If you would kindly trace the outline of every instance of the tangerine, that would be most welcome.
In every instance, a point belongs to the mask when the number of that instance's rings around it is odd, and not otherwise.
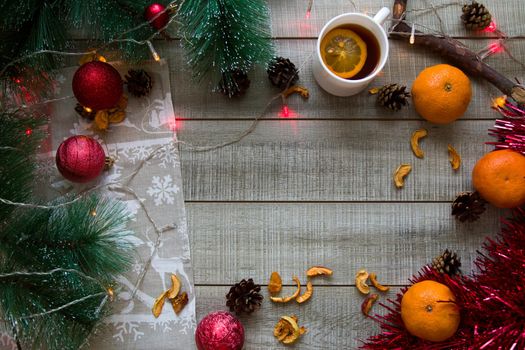
[[[401,303],[401,316],[405,326],[409,333],[422,339],[435,342],[443,341],[453,336],[456,332],[460,323],[460,315],[459,310],[455,302],[455,297],[451,290],[445,285],[431,280],[426,280],[414,284],[404,293]]]
[[[415,109],[424,119],[436,124],[448,124],[458,119],[466,112],[472,96],[472,91],[469,78],[458,68],[445,64],[441,64],[429,67],[420,72],[413,84],[411,93]]]
[[[513,208],[525,204],[525,158],[522,154],[512,150],[498,150],[486,154],[478,160],[472,171],[472,179],[474,188],[480,193],[481,197],[493,205],[500,208]]]
[[[357,33],[349,29],[334,29],[327,33],[321,42],[321,55],[324,62],[328,69],[338,76],[345,79],[351,78],[360,72],[365,64],[367,56],[367,45]]]

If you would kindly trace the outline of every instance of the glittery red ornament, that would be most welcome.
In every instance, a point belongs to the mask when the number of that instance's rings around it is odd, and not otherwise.
[[[166,8],[163,4],[153,3],[145,8],[144,18],[148,21],[150,21],[150,24],[157,30],[164,28],[168,24],[169,20],[169,15],[167,11],[165,11]],[[158,14],[162,12],[162,14]]]
[[[72,83],[73,92],[79,103],[85,107],[95,110],[101,110],[115,107],[123,93],[123,82],[119,73],[114,67],[107,63],[99,61],[92,61],[84,64],[75,72]]]
[[[73,182],[80,182],[78,183],[88,182],[98,177],[101,173],[104,167],[105,161],[105,154],[101,145],[91,137],[80,135],[70,137],[61,143],[56,152],[56,165],[61,174],[67,179]]]
[[[197,327],[195,335],[196,344],[199,350],[242,350],[244,343],[244,328],[240,321],[228,312],[222,311],[218,311],[209,314],[201,320]]]

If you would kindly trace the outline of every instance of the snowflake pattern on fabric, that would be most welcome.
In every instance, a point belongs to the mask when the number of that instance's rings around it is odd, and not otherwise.
[[[195,347],[193,335],[196,327],[195,300],[186,217],[181,188],[180,160],[175,146],[176,138],[169,124],[174,116],[166,63],[154,63],[140,67],[148,70],[158,82],[146,102],[142,99],[129,98],[126,118],[124,122],[112,125],[105,133],[94,132],[92,121],[81,117],[74,110],[75,100],[64,98],[52,104],[54,109],[50,127],[50,147],[38,160],[39,174],[52,194],[85,190],[98,185],[105,194],[123,201],[129,210],[130,217],[129,226],[136,234],[128,238],[137,255],[131,270],[117,277],[116,295],[112,307],[112,313],[102,321],[106,324],[90,339],[88,348],[102,350],[147,349],[166,350],[191,349]],[[79,134],[91,136],[101,143],[107,155],[115,160],[114,166],[90,184],[73,184],[62,178],[56,169],[53,152],[63,140],[70,136]],[[167,304],[160,317],[156,318],[151,314],[151,309],[159,293],[169,287],[171,273],[177,274],[190,301],[178,316]],[[65,70],[61,92],[72,95],[70,82],[75,70],[74,66]],[[0,339],[0,349],[16,350],[16,345],[7,335]],[[173,227],[160,238],[154,227]],[[123,75],[129,68],[115,62],[115,66]],[[175,335],[178,339],[175,345],[172,340]],[[126,188],[133,190],[133,196]]]
[[[134,342],[135,341],[139,340],[146,334],[142,331],[140,331],[140,323],[136,322],[123,322],[115,325],[116,332],[113,336],[113,338],[121,342],[124,342],[124,338],[128,335],[132,336]]]
[[[55,161],[52,157],[51,159],[48,158],[46,159],[37,160],[36,164],[38,177],[36,177],[37,181],[49,181],[53,176],[57,174],[57,170],[56,168]]]
[[[154,200],[155,205],[159,206],[163,204],[173,204],[175,194],[179,192],[179,187],[173,183],[172,177],[170,175],[166,175],[162,177],[156,176],[152,177],[152,186],[148,187],[147,192]]]

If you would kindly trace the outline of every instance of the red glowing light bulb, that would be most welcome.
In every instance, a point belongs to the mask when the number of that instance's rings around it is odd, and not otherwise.
[[[495,21],[493,19],[488,26],[484,29],[483,28],[483,32],[495,32],[497,29],[497,25]]]
[[[25,131],[25,135],[29,137],[30,136],[32,135],[33,131],[31,128],[27,128]]]
[[[290,112],[288,106],[286,105],[284,105],[281,112],[281,116],[285,118],[288,118],[290,116]]]
[[[504,51],[504,49],[503,45],[499,42],[495,42],[489,45],[489,51],[492,53],[498,53]]]

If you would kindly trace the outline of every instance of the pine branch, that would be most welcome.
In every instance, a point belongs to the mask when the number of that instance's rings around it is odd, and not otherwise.
[[[89,197],[70,205],[51,210],[27,209],[17,210],[9,224],[4,226],[0,233],[0,273],[9,273],[14,271],[45,272],[59,268],[76,270],[80,273],[58,271],[50,275],[17,275],[0,278],[0,314],[3,319],[18,325],[17,334],[22,344],[36,348],[59,349],[77,349],[95,328],[108,309],[107,305],[101,306],[103,301],[107,296],[107,288],[111,287],[117,275],[129,268],[131,247],[127,237],[131,234],[125,227],[127,216],[122,205],[95,197]],[[87,299],[50,314],[34,317],[32,315],[46,312],[87,297]]]
[[[266,64],[273,55],[273,48],[270,40],[269,11],[263,0],[185,0],[178,12],[183,24],[183,43],[186,49],[188,62],[192,66],[193,74],[198,82],[208,77],[215,85],[223,78],[229,87],[235,84],[232,74],[236,71],[248,72],[256,64]]]
[[[35,168],[34,155],[38,147],[44,138],[44,134],[41,128],[47,121],[45,117],[36,117],[25,113],[21,111],[11,111],[3,110],[0,105],[0,184],[0,197],[4,198],[17,202],[23,202],[28,200],[31,194]],[[14,208],[0,203],[0,229],[2,228],[2,224],[11,214]]]
[[[123,204],[90,196],[68,205],[49,209],[31,209],[0,205],[0,319],[11,327],[10,331],[22,348],[46,349],[51,350],[78,349],[98,325],[101,319],[109,310],[107,291],[115,282],[116,276],[127,270],[131,263],[131,244],[127,238],[132,233],[125,228],[128,217]],[[31,191],[35,168],[34,155],[43,137],[39,128],[47,120],[17,111],[7,111],[0,109],[0,197],[22,202],[31,200]],[[62,198],[50,204],[55,205],[66,202],[69,198]]]
[[[155,31],[150,25],[146,25],[137,30],[129,31],[146,21],[143,17],[144,8],[152,2],[148,0],[36,0],[29,1],[5,0],[0,3],[0,26],[2,30],[0,34],[0,68],[20,57],[42,50],[55,50],[60,51],[72,47],[71,29],[81,30],[84,37],[92,41],[89,45],[99,47],[116,39],[130,39],[140,41],[152,36]],[[25,78],[29,84],[29,78],[36,74],[21,75],[26,65],[37,71],[49,71],[60,66],[62,58],[58,55],[48,54],[40,54],[28,58],[8,71],[7,78]],[[149,54],[146,47],[130,42],[122,42],[114,46],[122,51],[122,56],[126,59],[135,61],[147,58]],[[6,95],[6,85],[4,81],[3,95]]]

